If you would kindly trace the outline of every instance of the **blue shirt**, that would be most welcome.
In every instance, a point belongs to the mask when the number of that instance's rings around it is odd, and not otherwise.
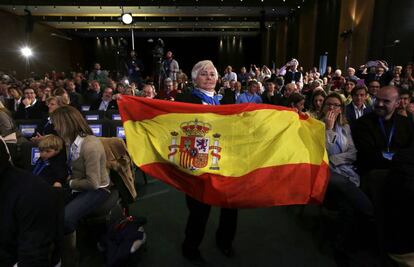
[[[247,92],[245,93],[240,94],[238,98],[237,99],[236,104],[243,103],[258,103],[258,104],[262,103],[262,99],[259,95],[255,94],[251,95],[251,94]]]

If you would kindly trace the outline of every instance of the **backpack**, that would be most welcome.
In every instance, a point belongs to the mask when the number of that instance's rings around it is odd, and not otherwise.
[[[106,266],[109,267],[126,266],[127,263],[132,257],[146,241],[146,234],[143,226],[146,222],[146,219],[142,217],[128,216],[116,222],[110,226],[106,235],[104,242],[106,253]]]

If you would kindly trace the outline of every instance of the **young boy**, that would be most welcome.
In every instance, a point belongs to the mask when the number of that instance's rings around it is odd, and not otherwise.
[[[55,187],[62,187],[62,184],[64,184],[68,176],[68,171],[66,161],[66,154],[63,148],[63,140],[59,137],[55,135],[47,135],[39,142],[38,146],[40,151],[40,156],[36,163],[32,173],[44,178],[46,182]]]

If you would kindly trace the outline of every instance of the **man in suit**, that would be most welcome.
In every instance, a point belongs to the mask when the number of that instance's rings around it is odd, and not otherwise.
[[[385,219],[384,207],[387,199],[386,190],[389,179],[391,164],[395,154],[401,150],[414,146],[414,129],[413,122],[406,117],[399,115],[396,111],[400,103],[400,99],[398,89],[393,86],[387,86],[381,88],[378,92],[374,107],[374,111],[366,115],[355,121],[352,131],[353,138],[357,151],[357,165],[361,174],[361,187],[368,195],[371,198],[374,208],[378,231],[378,238],[381,250],[384,250],[384,217]]]
[[[266,88],[265,92],[261,95],[263,103],[267,104],[278,105],[278,102],[281,97],[280,93],[279,92],[279,87],[275,80],[271,79],[269,79],[265,81]]]
[[[47,107],[40,101],[36,99],[36,95],[34,90],[33,89],[28,87],[24,89],[24,98],[19,105],[16,113],[15,116],[16,119],[42,119],[44,114],[47,112]]]
[[[113,94],[113,90],[110,88],[106,88],[103,93],[102,98],[96,101],[91,105],[90,110],[97,110],[102,111],[113,110],[117,110],[118,108],[116,100],[113,100],[112,98]]]
[[[349,123],[351,124],[356,120],[365,115],[371,112],[372,112],[372,110],[371,106],[367,106],[365,103],[367,98],[368,92],[368,90],[366,86],[362,85],[363,86],[357,86],[352,89],[351,94],[352,98],[352,102],[346,106],[346,117]]]

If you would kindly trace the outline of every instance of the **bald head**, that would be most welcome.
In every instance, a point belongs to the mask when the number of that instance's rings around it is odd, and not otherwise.
[[[386,120],[390,119],[394,113],[394,112],[398,107],[400,103],[398,88],[394,86],[387,86],[380,88],[377,94],[375,102],[374,109],[375,113],[380,117],[384,118]]]

